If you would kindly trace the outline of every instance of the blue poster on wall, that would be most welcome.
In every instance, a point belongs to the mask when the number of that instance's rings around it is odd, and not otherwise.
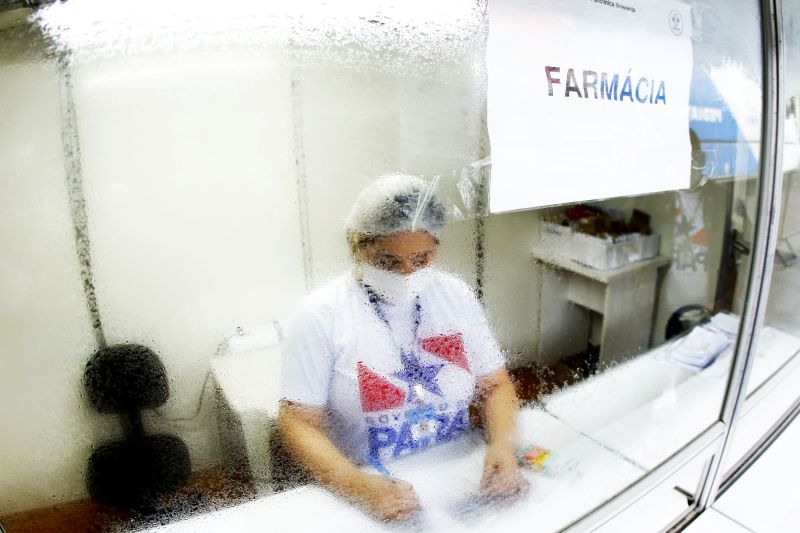
[[[759,87],[740,70],[733,66],[724,66],[707,70],[700,68],[694,70],[691,86],[689,114],[689,126],[699,142],[699,146],[693,146],[693,166],[701,168],[705,178],[748,177],[757,176],[759,171],[758,156],[760,136],[761,95]],[[743,87],[746,94],[741,94]]]

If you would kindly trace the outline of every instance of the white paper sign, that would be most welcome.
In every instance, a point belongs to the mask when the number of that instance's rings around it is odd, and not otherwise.
[[[642,194],[689,187],[691,160],[688,104],[693,59],[690,39],[691,21],[688,6],[678,1],[598,0],[492,0],[489,5],[488,82],[488,125],[491,144],[492,172],[490,190],[490,211],[499,212],[594,199]]]

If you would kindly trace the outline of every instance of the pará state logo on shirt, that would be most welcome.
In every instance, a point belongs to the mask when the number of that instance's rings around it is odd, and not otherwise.
[[[418,345],[423,351],[436,357],[437,363],[423,364],[415,352],[400,352],[401,368],[389,374],[397,380],[405,383],[406,387],[399,387],[361,361],[357,362],[357,371],[360,399],[367,427],[368,451],[371,460],[382,460],[418,452],[430,446],[448,441],[465,432],[469,427],[468,402],[440,387],[439,374],[446,365],[453,365],[465,372],[472,374],[465,352],[461,334],[435,336],[422,339]],[[427,401],[422,401],[421,394],[426,395]]]

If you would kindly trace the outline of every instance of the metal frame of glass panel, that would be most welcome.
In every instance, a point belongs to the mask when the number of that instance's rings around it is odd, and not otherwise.
[[[722,447],[714,457],[709,474],[697,498],[699,507],[705,508],[715,500],[722,475],[721,466],[730,446],[732,434],[737,424],[737,420],[746,396],[746,387],[751,371],[759,332],[763,324],[772,273],[776,245],[782,183],[781,169],[783,137],[783,57],[781,31],[782,25],[780,0],[764,0],[762,4],[762,56],[763,60],[762,127],[759,196],[750,274],[737,344],[720,420],[726,425],[726,433]]]

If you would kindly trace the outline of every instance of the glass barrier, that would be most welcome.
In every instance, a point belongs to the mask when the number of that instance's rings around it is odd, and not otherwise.
[[[203,527],[245,531],[257,524],[285,524],[287,528],[380,529],[382,520],[421,530],[506,530],[535,520],[541,530],[563,529],[642,478],[719,419],[751,260],[761,137],[760,9],[756,2],[677,1],[659,21],[689,55],[673,62],[686,78],[686,100],[668,112],[689,116],[676,142],[686,163],[681,188],[588,198],[504,212],[491,209],[490,194],[499,179],[499,142],[490,145],[490,129],[515,122],[487,104],[494,77],[486,58],[494,5],[470,1],[328,4],[312,0],[280,6],[248,1],[233,8],[185,2],[72,1],[6,12],[0,20],[0,243],[0,393],[3,452],[0,456],[0,520],[10,533],[30,527],[180,531]],[[593,2],[578,10],[532,1],[509,3],[535,25],[595,24],[620,51],[663,42],[649,33],[619,30],[656,9],[641,2]],[[534,162],[575,143],[564,163],[585,163],[612,146],[589,120],[572,139],[552,134],[549,143],[524,147]],[[703,469],[701,462],[667,488],[663,524],[686,510]],[[660,170],[646,160],[637,168],[620,159],[620,182]],[[542,174],[541,187],[557,193],[564,183]],[[624,76],[613,99],[623,102]],[[560,90],[571,88],[565,67]]]

